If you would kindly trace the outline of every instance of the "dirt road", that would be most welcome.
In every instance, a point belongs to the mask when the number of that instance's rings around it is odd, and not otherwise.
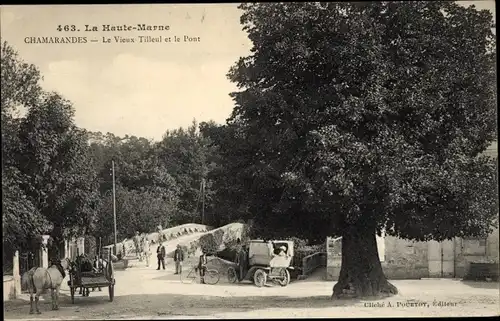
[[[5,319],[94,319],[111,318],[115,319],[130,318],[136,319],[203,318],[267,318],[300,317],[356,317],[411,316],[490,316],[499,315],[499,290],[498,283],[467,283],[455,280],[410,280],[392,281],[402,293],[395,297],[373,301],[331,301],[330,296],[333,283],[315,279],[293,282],[286,287],[277,286],[258,288],[251,284],[228,284],[223,277],[218,285],[183,284],[177,276],[173,274],[173,264],[169,260],[167,271],[157,271],[155,266],[148,268],[139,266],[123,271],[116,271],[116,285],[114,302],[109,302],[107,288],[100,292],[91,292],[90,297],[76,297],[75,304],[71,304],[68,291],[62,291],[59,311],[50,311],[50,302],[43,302],[41,306],[42,315],[29,315],[29,301],[25,295],[22,299],[4,303]]]

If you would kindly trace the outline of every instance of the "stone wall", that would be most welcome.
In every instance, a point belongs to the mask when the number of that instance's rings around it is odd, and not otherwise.
[[[486,249],[486,253],[487,257],[496,262],[499,262],[499,253],[500,249],[499,244],[499,232],[500,232],[498,228],[496,228],[489,236],[487,239]]]
[[[201,247],[207,248],[213,251],[219,251],[225,248],[225,243],[229,243],[234,241],[239,238],[241,239],[246,225],[242,223],[232,223],[210,231],[199,238],[187,241],[186,243],[181,244],[186,256],[186,260],[190,259],[195,263],[201,253]],[[167,251],[167,257],[173,257],[173,250],[171,251]]]
[[[492,262],[499,263],[499,229],[497,229],[485,239],[456,239],[454,248],[455,250],[455,277],[463,278],[468,272],[471,262]]]
[[[428,246],[427,242],[414,242],[390,236],[386,236],[384,241],[385,245],[385,258],[382,265],[386,277],[390,279],[416,279],[426,277],[428,277]]]
[[[13,276],[5,276],[4,274],[3,279],[3,302],[8,301],[16,297],[16,294],[15,281]]]
[[[377,237],[377,245],[379,253],[379,257],[385,274],[389,279],[400,279],[428,277],[427,252],[427,243],[423,242],[413,242],[389,236]],[[340,245],[336,245],[337,249],[335,255],[331,250],[328,254],[327,259],[326,280],[337,280],[340,273],[341,263],[341,254]]]
[[[451,241],[439,242],[432,241],[428,242],[414,242],[389,236],[377,239],[380,259],[384,272],[388,279],[415,279],[433,277],[449,277],[462,278],[467,274],[471,262],[499,262],[499,230],[497,229],[486,239],[463,239],[457,238]],[[341,264],[340,246],[335,254],[331,251],[327,253],[327,263],[326,276],[327,280],[338,280]],[[434,271],[430,276],[430,263],[437,264],[432,270]],[[430,262],[431,250],[433,251],[432,259]]]
[[[204,233],[210,230],[211,228],[210,226],[192,223],[189,223],[162,230],[162,234],[164,237],[164,242],[176,239],[182,236],[188,235],[196,233]],[[132,238],[129,239],[121,240],[117,245],[119,251],[123,250],[123,244],[125,244],[126,253],[125,257],[136,257],[135,246]],[[159,237],[159,233],[157,232],[147,233],[147,237],[150,242],[154,241],[158,243]],[[107,245],[102,248],[113,248],[114,245]]]

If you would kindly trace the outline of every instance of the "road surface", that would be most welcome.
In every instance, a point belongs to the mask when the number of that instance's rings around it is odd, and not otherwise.
[[[249,283],[241,284],[228,284],[223,276],[218,285],[182,284],[177,275],[173,275],[173,262],[169,260],[165,271],[157,271],[155,264],[147,268],[140,264],[125,271],[116,271],[115,300],[109,303],[107,290],[92,292],[89,297],[77,296],[73,305],[66,289],[61,292],[60,311],[50,311],[50,301],[41,301],[41,315],[29,315],[29,300],[26,295],[16,301],[4,302],[4,319],[100,319],[105,318],[124,319],[212,318],[275,318],[298,317],[376,317],[391,316],[395,317],[428,316],[490,316],[499,315],[499,290],[498,283],[468,283],[456,280],[397,280],[392,282],[400,289],[400,294],[391,298],[374,301],[331,301],[330,296],[334,282],[321,281],[321,276],[308,280],[292,282],[286,287],[274,286],[258,288]]]

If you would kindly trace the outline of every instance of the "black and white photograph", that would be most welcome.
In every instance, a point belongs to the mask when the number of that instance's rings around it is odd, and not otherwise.
[[[500,316],[496,15],[494,0],[475,1],[393,1],[107,4],[0,5],[0,29],[3,267],[3,311],[5,320],[217,319],[437,317]]]

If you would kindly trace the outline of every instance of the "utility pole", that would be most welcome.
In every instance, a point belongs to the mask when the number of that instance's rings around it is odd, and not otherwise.
[[[201,224],[204,224],[204,216],[205,200],[205,180],[206,179],[202,178],[202,217]]]
[[[115,177],[114,160],[112,160],[112,172],[113,188],[113,207],[114,227],[114,253],[116,256],[117,252],[117,231],[116,212],[116,200],[115,181]]]

